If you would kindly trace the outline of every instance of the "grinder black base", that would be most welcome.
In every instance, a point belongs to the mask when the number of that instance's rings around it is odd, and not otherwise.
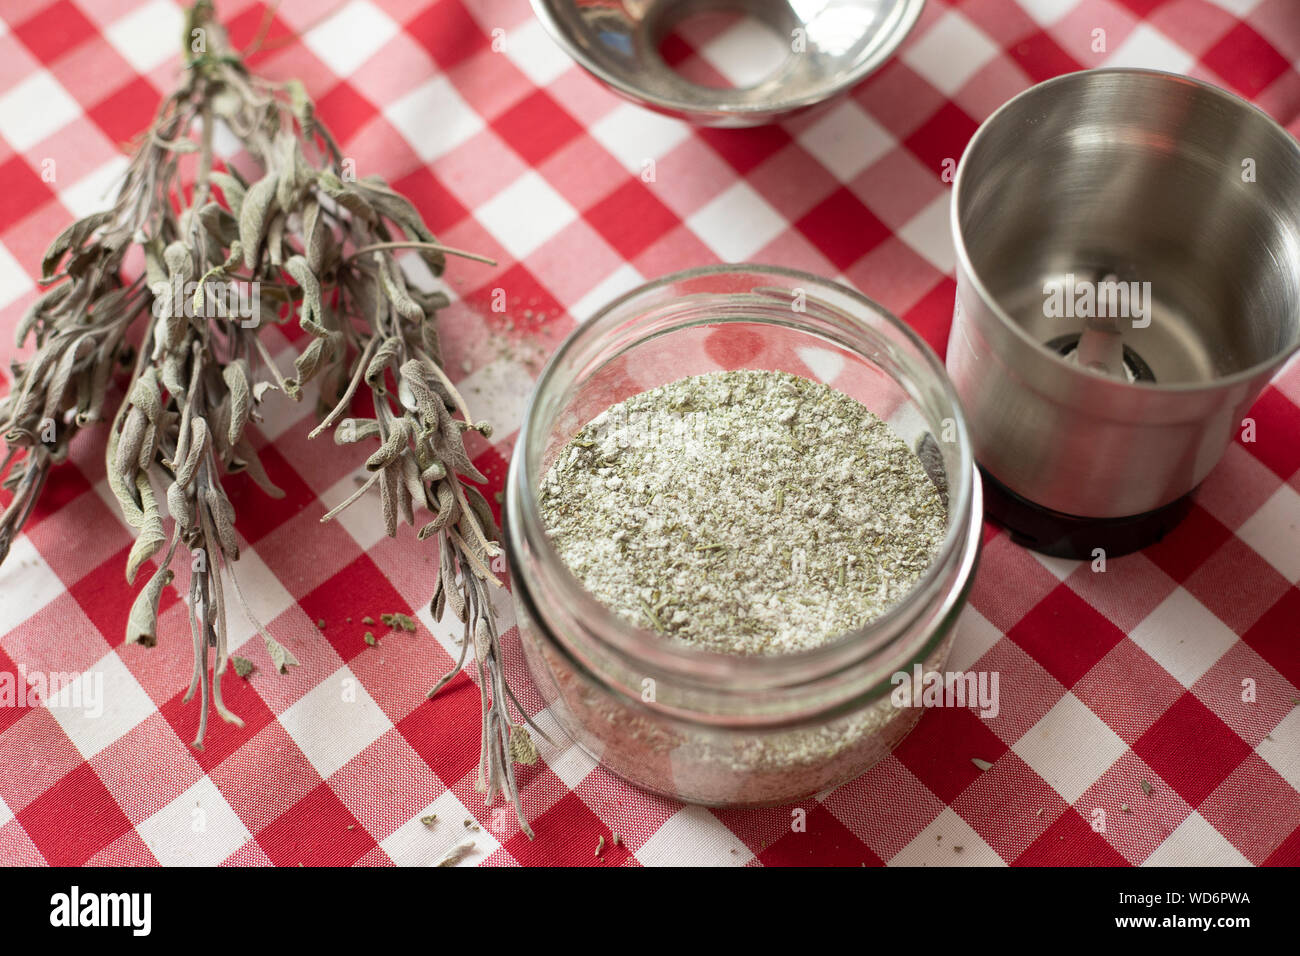
[[[986,515],[1009,530],[1013,541],[1022,546],[1048,555],[1080,560],[1091,560],[1097,547],[1109,558],[1137,551],[1161,539],[1187,515],[1192,503],[1192,491],[1160,508],[1140,514],[1116,518],[1088,518],[1061,513],[1029,501],[1008,488],[981,467]]]

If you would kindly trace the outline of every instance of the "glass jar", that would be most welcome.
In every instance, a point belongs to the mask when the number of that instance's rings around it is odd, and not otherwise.
[[[641,788],[680,800],[711,805],[762,805],[791,801],[854,778],[889,752],[918,720],[922,709],[894,705],[891,678],[920,664],[927,670],[942,670],[976,564],[982,520],[981,494],[962,411],[938,357],[907,326],[860,294],[809,274],[773,267],[720,265],[671,275],[622,296],[570,335],[543,370],[523,419],[506,486],[506,529],[514,599],[522,645],[535,683],[558,723],[600,763]],[[776,369],[824,383],[864,403],[915,450],[948,505],[947,533],[933,565],[902,601],[868,625],[809,651],[771,656],[736,656],[683,646],[622,620],[585,591],[550,543],[539,511],[538,487],[556,455],[577,431],[603,410],[638,393],[685,377],[723,369]]]

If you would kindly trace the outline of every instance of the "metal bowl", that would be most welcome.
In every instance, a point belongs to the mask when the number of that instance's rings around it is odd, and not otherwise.
[[[532,0],[533,10],[562,48],[581,66],[618,93],[653,110],[703,125],[740,127],[765,123],[821,102],[854,85],[879,67],[899,46],[920,15],[925,0]],[[721,11],[736,12],[749,16],[789,40],[790,51],[783,62],[759,82],[739,88],[715,88],[694,83],[676,72],[660,55],[660,44],[676,25],[697,14]]]

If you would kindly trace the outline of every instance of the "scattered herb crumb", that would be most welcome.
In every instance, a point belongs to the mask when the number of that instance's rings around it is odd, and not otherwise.
[[[427,827],[432,827],[437,821],[437,814],[429,814],[424,816],[420,817],[420,822]]]
[[[368,625],[374,625],[375,623],[374,619],[371,616],[367,615],[362,617],[362,623]]]
[[[1125,813],[1131,813],[1131,807],[1126,803],[1122,803],[1120,806],[1121,811]]]
[[[530,766],[536,764],[538,757],[535,745],[529,733],[523,724],[512,727],[509,737],[509,756],[514,763]]]
[[[237,675],[241,678],[247,679],[255,668],[253,662],[243,657],[237,656],[231,656],[230,661]]]
[[[449,850],[442,859],[435,864],[436,867],[448,867],[455,866],[473,851],[476,843],[472,840],[468,840]]]
[[[416,621],[404,613],[381,613],[381,621],[392,630],[402,630],[413,633],[417,630]]]
[[[1144,794],[1148,796],[1152,793],[1152,787],[1148,780],[1144,778],[1140,780],[1140,786]]]
[[[366,644],[373,647],[377,645],[377,641],[372,631],[366,631],[363,639]]]
[[[953,849],[955,853],[961,853],[964,848],[962,845],[954,845]]]
[[[1039,807],[1036,813],[1036,817],[1041,818],[1044,812],[1044,808]]]
[[[605,838],[603,834],[599,836],[594,855],[596,858],[600,858],[605,846]]]
[[[619,846],[621,843],[621,838],[619,832],[613,832],[611,841],[614,846]]]
[[[981,771],[987,771],[992,768],[993,764],[989,761],[979,758],[972,757],[971,762]]]
[[[326,626],[326,622],[323,618],[317,620],[316,624],[319,629],[323,630]]]
[[[477,832],[482,828],[471,819],[467,818],[463,821],[463,825],[466,829]]]

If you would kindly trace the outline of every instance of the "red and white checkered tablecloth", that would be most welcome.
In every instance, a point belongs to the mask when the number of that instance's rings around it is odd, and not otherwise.
[[[363,455],[308,438],[313,402],[272,401],[257,434],[264,463],[288,497],[272,502],[241,475],[227,480],[244,546],[237,570],[254,609],[303,664],[279,677],[240,614],[231,641],[260,666],[247,682],[228,675],[225,696],[245,728],[214,722],[204,751],[190,748],[199,711],[180,702],[189,678],[191,643],[179,593],[165,594],[157,648],[122,645],[131,592],[122,585],[130,535],[105,481],[101,436],[79,438],[0,573],[0,674],[87,672],[104,683],[104,712],[0,705],[0,863],[407,864],[434,861],[478,819],[472,863],[593,863],[598,836],[607,836],[601,863],[1300,864],[1300,365],[1292,363],[1253,408],[1257,441],[1235,443],[1199,493],[1193,513],[1165,542],[1094,573],[1086,565],[1032,555],[991,527],[951,665],[1000,673],[1001,714],[933,709],[894,754],[857,780],[806,802],[806,832],[792,832],[790,808],[717,812],[648,796],[622,783],[572,746],[521,772],[524,800],[538,836],[530,843],[509,814],[494,814],[472,789],[478,751],[478,693],[466,673],[431,703],[424,693],[457,651],[451,625],[429,619],[435,555],[408,532],[388,540],[371,504],[322,526],[319,515],[351,493]],[[451,262],[452,306],[439,315],[446,356],[476,411],[497,425],[475,462],[499,489],[528,391],[544,357],[582,317],[643,279],[717,260],[775,262],[843,279],[899,314],[943,354],[954,294],[945,167],[991,109],[1037,80],[1084,67],[1124,64],[1186,72],[1236,90],[1300,133],[1300,4],[1293,0],[931,0],[902,51],[852,93],[822,111],[753,131],[697,130],[618,100],[559,52],[522,0],[284,0],[252,65],[275,78],[301,77],[361,174],[379,173],[412,197],[443,242],[496,257],[497,267]],[[181,9],[169,0],[0,0],[0,329],[6,340],[33,295],[43,246],[71,217],[96,207],[126,164],[121,147],[146,125],[177,72]],[[674,48],[696,73],[737,67],[725,34]],[[251,42],[267,10],[259,0],[218,0],[237,47]],[[411,611],[421,628],[366,646],[361,616]],[[509,632],[510,677],[531,710],[539,706]],[[271,329],[272,348],[287,363],[291,344]],[[507,312],[491,309],[496,288],[507,290]],[[640,176],[644,159],[656,161],[653,183]]]

